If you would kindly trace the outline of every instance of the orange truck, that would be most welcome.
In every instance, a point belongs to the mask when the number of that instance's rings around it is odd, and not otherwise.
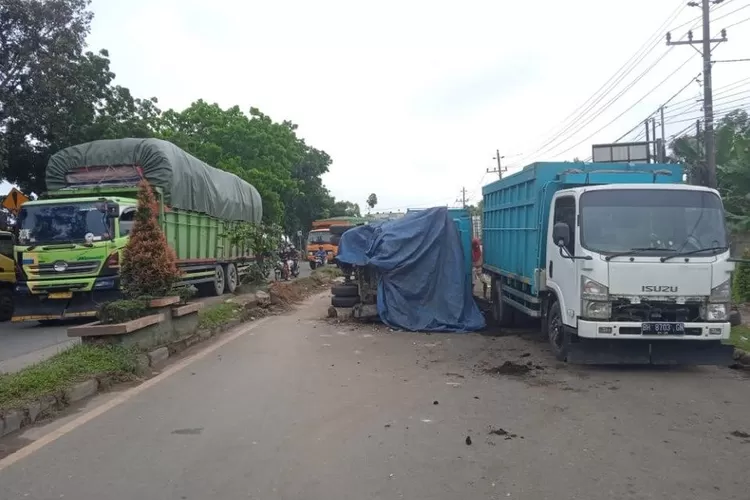
[[[327,262],[332,262],[338,252],[338,247],[340,234],[333,234],[330,228],[333,226],[352,226],[365,224],[368,220],[360,217],[334,217],[330,218],[317,220],[312,223],[312,230],[308,233],[306,247],[306,257],[312,270],[316,268],[315,254],[321,246],[325,250],[327,257]]]

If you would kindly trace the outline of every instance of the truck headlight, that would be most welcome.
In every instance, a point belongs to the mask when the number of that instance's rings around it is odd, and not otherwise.
[[[608,291],[608,287],[585,276],[582,276],[581,281],[581,298],[585,300],[596,301],[609,301]]]
[[[585,318],[607,320],[611,317],[611,302],[593,301],[584,299],[582,302],[582,307],[581,316]]]
[[[727,311],[727,304],[723,303],[709,303],[706,308],[706,321],[727,321],[728,316]]]
[[[727,303],[731,301],[731,281],[727,280],[721,284],[711,290],[709,302],[714,303]]]
[[[611,318],[611,303],[609,302],[608,287],[585,276],[581,277],[581,316],[585,318],[605,320]]]

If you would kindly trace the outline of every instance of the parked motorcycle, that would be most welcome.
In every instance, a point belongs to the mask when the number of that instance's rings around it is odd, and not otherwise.
[[[276,281],[279,281],[284,275],[285,277],[285,263],[280,260],[275,263],[274,268],[274,277]]]
[[[297,259],[289,259],[287,263],[290,273],[293,278],[297,278],[300,274],[299,263]]]

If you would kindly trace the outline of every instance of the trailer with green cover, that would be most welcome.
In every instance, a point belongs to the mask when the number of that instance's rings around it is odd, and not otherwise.
[[[245,223],[260,223],[262,216],[262,199],[255,188],[235,175],[212,167],[167,141],[129,138],[96,141],[63,149],[50,158],[46,171],[47,193],[39,199],[25,203],[18,215],[18,240],[14,250],[17,265],[16,302],[13,321],[45,321],[76,317],[95,316],[100,304],[121,298],[119,272],[123,249],[127,244],[137,205],[137,184],[145,179],[152,187],[157,197],[160,223],[169,244],[175,251],[183,274],[182,283],[195,285],[202,294],[215,295],[233,291],[254,260],[250,250],[232,244],[229,236],[238,225]]]

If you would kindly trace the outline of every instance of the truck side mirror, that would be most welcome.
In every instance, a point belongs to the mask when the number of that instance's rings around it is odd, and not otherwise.
[[[568,224],[564,222],[556,222],[553,227],[553,240],[557,246],[563,247],[567,247],[570,241],[570,228]]]
[[[115,218],[119,217],[120,209],[119,204],[111,202],[106,203],[106,211],[107,217],[112,219]]]

